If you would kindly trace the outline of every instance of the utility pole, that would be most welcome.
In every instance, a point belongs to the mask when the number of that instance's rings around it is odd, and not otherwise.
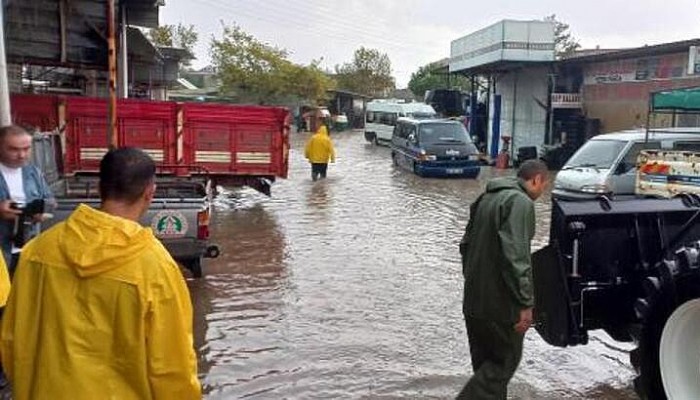
[[[108,36],[107,40],[108,44],[108,64],[109,76],[108,80],[109,100],[107,142],[110,149],[114,149],[118,147],[116,127],[117,127],[117,92],[116,88],[117,74],[116,32],[115,9],[115,0],[108,0],[107,20]]]
[[[0,1],[0,126],[6,126],[11,124],[11,114],[8,77],[7,68],[5,47],[4,24],[4,2]]]

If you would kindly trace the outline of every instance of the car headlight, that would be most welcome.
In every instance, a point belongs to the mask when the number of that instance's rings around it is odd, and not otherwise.
[[[599,194],[603,194],[611,192],[610,191],[610,187],[606,184],[592,184],[590,185],[585,185],[581,186],[580,190],[585,193]]]

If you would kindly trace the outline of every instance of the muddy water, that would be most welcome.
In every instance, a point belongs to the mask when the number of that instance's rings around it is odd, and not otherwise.
[[[329,179],[313,183],[303,156],[304,133],[294,135],[289,179],[274,184],[272,199],[246,189],[229,192],[218,198],[213,236],[224,249],[221,258],[205,263],[207,278],[190,282],[195,309],[195,328],[201,378],[209,399],[249,398],[260,399],[453,398],[471,373],[465,330],[461,313],[462,280],[457,245],[466,221],[468,204],[475,199],[488,178],[504,172],[485,168],[479,180],[441,180],[420,178],[391,166],[388,149],[365,144],[360,131],[332,135],[338,152],[338,162],[329,167]],[[545,344],[533,329],[527,334],[523,362],[510,386],[512,399],[631,399],[633,371],[628,363],[629,345],[614,342],[603,334],[594,334],[588,346],[560,350]],[[547,243],[548,197],[537,202],[538,224],[536,247]]]

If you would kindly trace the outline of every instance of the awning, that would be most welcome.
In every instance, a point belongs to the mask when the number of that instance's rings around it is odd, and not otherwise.
[[[676,111],[696,111],[700,112],[700,87],[691,87],[693,88],[676,89],[651,93],[650,106],[650,111],[653,112]]]

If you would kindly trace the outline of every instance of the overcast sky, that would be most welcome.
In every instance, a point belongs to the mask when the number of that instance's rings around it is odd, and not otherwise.
[[[700,38],[700,1],[696,0],[625,0],[599,0],[577,1],[555,0],[447,0],[344,0],[166,0],[166,6],[161,8],[161,24],[193,24],[201,36],[196,50],[195,68],[209,64],[209,44],[212,36],[221,35],[221,23],[235,23],[260,40],[289,50],[291,61],[307,65],[312,59],[323,58],[322,66],[332,69],[335,65],[350,61],[355,50],[361,46],[378,49],[389,54],[398,88],[406,87],[412,73],[423,65],[449,56],[451,41],[503,19],[539,19],[551,14],[572,26],[570,30],[584,48],[608,48],[633,47],[696,38]]]

